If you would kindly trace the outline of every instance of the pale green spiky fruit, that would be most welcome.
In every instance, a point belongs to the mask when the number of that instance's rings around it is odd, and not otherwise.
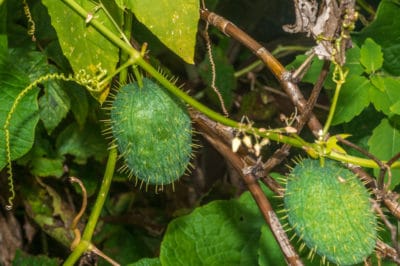
[[[326,160],[323,167],[318,160],[306,159],[297,164],[289,175],[284,196],[284,205],[287,212],[289,223],[301,240],[310,248],[311,252],[315,252],[321,256],[323,260],[327,259],[331,262],[342,265],[350,265],[362,262],[373,252],[377,237],[377,220],[370,203],[370,194],[354,173],[340,166],[337,162]]]
[[[113,136],[120,152],[124,160],[132,175],[148,184],[158,185],[169,184],[176,180],[183,175],[186,170],[190,160],[192,143],[192,132],[191,121],[187,111],[183,103],[174,98],[164,89],[152,80],[144,77],[142,89],[135,83],[128,84],[120,88],[113,102],[111,109],[111,127]]]

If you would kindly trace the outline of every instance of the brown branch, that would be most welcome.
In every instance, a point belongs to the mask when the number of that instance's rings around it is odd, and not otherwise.
[[[253,167],[248,167],[243,159],[237,154],[232,151],[230,145],[225,144],[227,142],[220,139],[221,134],[213,126],[217,124],[210,120],[205,116],[196,111],[192,110],[190,113],[193,120],[199,128],[206,140],[210,142],[219,152],[234,168],[242,177],[259,208],[265,220],[269,226],[275,238],[279,245],[286,260],[289,265],[303,265],[298,255],[293,246],[292,246],[269,201],[263,192],[258,182],[256,177],[253,173]]]
[[[291,77],[291,73],[287,71],[281,63],[264,47],[232,23],[224,18],[214,13],[201,8],[200,12],[201,18],[217,28],[226,35],[230,36],[244,45],[248,48],[261,59],[279,81],[281,86],[289,97],[292,102],[302,114],[306,107],[306,101],[303,96],[297,85],[290,81]],[[314,114],[311,114],[308,125],[314,135],[317,135],[322,126]]]

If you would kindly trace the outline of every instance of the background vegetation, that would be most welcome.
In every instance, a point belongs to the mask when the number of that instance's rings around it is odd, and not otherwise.
[[[333,79],[335,66],[316,58],[300,81],[287,81],[279,75],[296,69],[306,58],[305,53],[316,44],[305,34],[286,34],[281,27],[294,21],[293,3],[289,1],[206,1],[207,8],[232,22],[228,28],[235,24],[248,35],[243,42],[241,33],[225,34],[218,23],[206,25],[207,15],[199,1],[98,1],[2,0],[0,5],[0,120],[4,128],[0,132],[0,244],[0,265],[72,265],[79,260],[80,265],[107,265],[111,263],[125,265],[285,265],[285,260],[302,261],[307,265],[320,262],[307,260],[307,252],[300,252],[300,258],[289,258],[279,247],[286,239],[275,239],[280,223],[266,218],[266,212],[281,209],[281,184],[276,181],[288,172],[286,165],[293,165],[291,159],[300,156],[331,158],[346,163],[363,178],[379,208],[382,226],[376,250],[367,263],[387,265],[399,263],[397,231],[399,212],[397,205],[400,174],[398,161],[400,148],[400,20],[396,19],[400,9],[399,0],[356,1],[359,18],[351,35],[352,46],[346,53],[347,60],[343,68],[348,73],[341,88],[336,108],[330,108],[337,86]],[[107,111],[102,108],[122,84],[128,82],[127,76],[137,80],[139,76],[153,77],[175,96],[188,104],[194,127],[195,150],[190,171],[172,186],[138,186],[124,174],[116,171],[123,163],[102,132],[106,129]],[[255,145],[265,139],[261,129],[271,129],[270,142],[259,155]],[[325,139],[318,139],[318,134],[331,111],[335,111]],[[255,41],[272,53],[263,59],[251,45]],[[301,95],[317,99],[315,105],[309,101],[306,110],[296,96]],[[231,143],[235,137],[243,142],[237,153],[232,152]],[[272,67],[264,59],[274,58],[287,68]],[[86,198],[87,205],[82,217],[75,218]],[[291,94],[284,88],[297,88],[300,94]],[[252,136],[252,145],[245,145],[245,136]],[[218,97],[213,88],[217,87],[223,100]],[[223,116],[223,105],[230,117]],[[170,81],[172,76],[177,78],[176,85]],[[300,124],[308,124],[303,131]]]

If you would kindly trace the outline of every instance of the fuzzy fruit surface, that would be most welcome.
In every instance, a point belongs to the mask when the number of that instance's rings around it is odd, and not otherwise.
[[[114,100],[111,110],[111,123],[112,133],[120,152],[133,176],[149,184],[159,185],[172,183],[184,174],[190,159],[191,154],[192,136],[191,120],[184,105],[173,97],[164,89],[148,78],[143,78],[143,87],[140,89],[136,83],[129,84],[121,87]]]
[[[342,265],[350,265],[361,262],[374,251],[377,235],[376,231],[377,225],[376,217],[371,208],[368,191],[354,174],[334,161],[326,160],[323,168],[318,160],[305,159],[296,165],[289,176],[284,197],[284,205],[288,215],[289,224],[293,227],[297,235],[304,241],[311,251],[316,251],[320,256],[325,257],[330,261]]]

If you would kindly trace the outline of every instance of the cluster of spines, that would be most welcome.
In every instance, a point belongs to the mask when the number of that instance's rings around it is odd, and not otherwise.
[[[314,246],[310,247],[306,244],[305,240],[305,236],[304,229],[297,223],[291,224],[289,223],[288,214],[290,210],[285,208],[282,202],[281,209],[277,212],[280,214],[280,218],[283,222],[283,226],[287,233],[291,233],[290,241],[297,239],[296,243],[300,252],[303,252],[307,248],[309,252],[306,258],[312,261],[317,253],[320,256],[322,265],[330,265],[330,263],[341,265],[342,261],[339,259],[335,258],[335,254],[337,251],[338,247],[333,246],[332,248],[334,255],[329,257],[319,253],[318,246]],[[377,231],[381,230],[381,226],[378,220],[374,221],[371,220],[371,215],[375,216],[377,219],[377,215],[373,213],[372,206],[371,209],[371,213],[366,213],[366,217],[370,220],[370,225],[374,227]],[[363,238],[358,241],[367,241],[365,237],[372,239],[379,239],[379,235],[369,232],[364,232]],[[291,174],[286,178],[280,178],[280,183],[285,184],[292,178],[298,178]],[[298,165],[304,166],[304,160],[300,158],[297,158],[293,161]],[[282,188],[282,194],[277,197],[283,198],[292,192],[287,192],[285,188]],[[341,247],[342,249],[347,250],[354,252],[354,246]],[[365,186],[364,182],[360,181],[354,174],[351,178],[357,179],[356,182],[360,182]],[[351,186],[357,186],[355,182],[351,182]],[[356,262],[357,258],[353,255],[353,261]],[[293,171],[293,167],[289,167],[291,171]],[[366,190],[368,194],[372,193],[368,190]],[[350,240],[354,241],[353,236]],[[365,236],[365,233],[370,234]],[[348,179],[342,181],[346,182]],[[361,247],[359,251],[362,251]],[[335,263],[331,262],[335,260]],[[325,239],[326,241],[326,234]]]
[[[116,108],[113,104],[119,91],[115,90],[110,93],[104,109],[108,112],[108,116],[110,119],[103,120],[106,126],[102,133],[107,136],[105,137],[110,140],[109,148],[118,148],[120,153],[118,159],[124,162],[123,163],[122,166],[117,170],[122,173],[127,174],[128,178],[135,178],[135,186],[139,185],[140,189],[144,184],[147,191],[149,184],[155,185],[155,191],[163,190],[164,184],[172,184],[172,189],[174,189],[174,184],[173,180],[162,181],[162,177],[163,173],[158,173],[151,176],[147,176],[147,179],[139,179],[133,170],[134,166],[128,161],[127,157],[132,151],[132,143],[128,143],[124,151],[118,147],[117,140],[116,136],[113,133],[113,126],[115,126],[114,121],[111,121],[111,112],[122,112],[122,110],[116,110]],[[189,160],[183,163],[185,168],[183,175],[187,174],[192,167],[191,160],[193,156],[192,151],[188,154]],[[176,154],[170,154],[171,156],[165,157],[166,163],[171,163],[171,160],[175,160],[178,161],[182,159],[178,157],[174,158],[172,156]],[[194,132],[190,127],[190,129],[186,128],[186,134],[192,136]],[[191,146],[191,151],[199,146],[193,142],[189,145]],[[178,177],[183,174],[176,172],[172,174]],[[160,164],[160,161],[152,161],[151,164]],[[121,133],[125,129],[118,129],[118,132]],[[168,80],[176,82],[172,77]],[[145,78],[147,80],[144,82],[149,82],[149,79]],[[135,152],[140,154],[140,150]],[[162,90],[164,88],[156,88]],[[167,175],[171,175],[170,171]],[[121,88],[127,85],[122,85]],[[163,98],[163,95],[159,96]],[[182,103],[182,109],[184,106]],[[180,132],[181,135],[184,132]],[[158,145],[156,142],[154,145]],[[142,89],[147,89],[145,88],[139,88]],[[130,83],[132,80],[130,78]],[[174,118],[175,120],[178,118]],[[191,140],[193,141],[193,137]]]

